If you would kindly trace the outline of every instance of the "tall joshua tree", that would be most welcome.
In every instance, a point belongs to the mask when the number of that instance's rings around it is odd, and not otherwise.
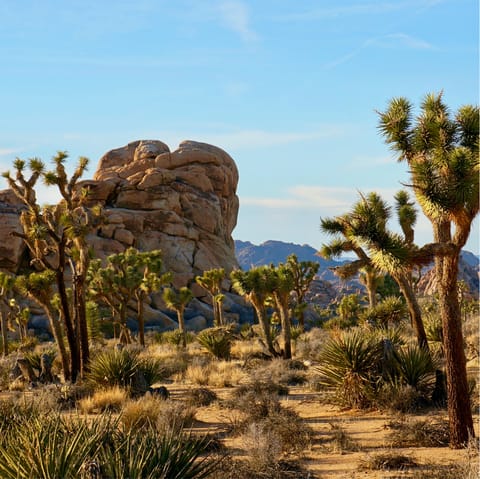
[[[252,305],[254,309],[261,327],[268,352],[274,357],[278,355],[273,343],[269,318],[266,309],[266,302],[272,290],[272,277],[270,267],[266,266],[254,267],[248,271],[236,270],[232,271],[230,277],[232,281],[232,288],[239,294],[245,297]]]
[[[414,118],[412,105],[405,97],[391,100],[386,110],[379,113],[379,129],[385,140],[398,155],[398,161],[406,161],[410,174],[410,185],[419,204],[432,226],[435,245],[435,272],[438,288],[439,307],[442,320],[446,361],[448,407],[450,430],[450,446],[454,448],[463,447],[474,432],[469,398],[460,308],[457,287],[458,264],[461,250],[469,236],[472,223],[479,210],[479,106],[468,105],[461,107],[452,115],[443,99],[443,94],[427,94],[421,104],[419,114]]]
[[[53,170],[46,171],[44,163],[36,157],[28,161],[30,175],[28,180],[25,174],[27,164],[24,160],[16,159],[14,163],[15,178],[8,172],[3,173],[10,187],[27,208],[21,213],[20,219],[23,229],[22,237],[32,257],[32,264],[37,270],[54,272],[56,285],[60,300],[60,313],[67,337],[70,355],[70,370],[65,372],[65,378],[75,381],[78,374],[83,374],[87,366],[89,358],[89,348],[85,309],[85,282],[90,256],[89,248],[85,238],[88,232],[97,226],[101,220],[100,208],[86,208],[87,191],[77,191],[77,183],[87,168],[88,158],[81,157],[73,174],[69,180],[65,168],[65,161],[68,156],[66,152],[58,152],[53,161],[55,166]],[[61,196],[60,202],[55,205],[40,207],[37,201],[35,187],[41,177],[47,185],[55,185]],[[67,272],[69,268],[72,275],[73,308],[71,308],[67,293]]]
[[[192,299],[193,295],[191,291],[188,287],[183,287],[176,291],[172,288],[165,288],[163,292],[163,299],[167,307],[177,313],[177,317],[179,329],[182,335],[182,345],[184,349],[187,343],[186,338],[186,331],[184,317],[184,312],[187,305]]]
[[[222,293],[222,282],[225,277],[225,270],[221,268],[204,271],[203,276],[196,276],[195,281],[208,292],[211,298],[214,316],[214,324],[217,326],[224,326],[223,307],[224,296]]]
[[[301,329],[304,330],[304,322],[305,296],[309,288],[317,273],[320,266],[318,262],[310,261],[299,261],[295,253],[288,256],[285,266],[288,267],[292,274],[293,280],[293,290],[295,294],[295,305],[296,313],[298,316],[298,323]]]

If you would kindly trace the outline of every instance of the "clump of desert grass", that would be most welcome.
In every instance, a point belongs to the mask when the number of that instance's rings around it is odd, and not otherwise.
[[[178,432],[185,428],[190,428],[195,420],[195,408],[180,401],[166,400],[148,395],[144,397],[136,400],[131,400],[125,403],[120,415],[120,422],[128,429],[144,429],[149,427],[153,427],[159,431],[164,432]]]
[[[81,399],[78,403],[79,410],[84,413],[88,414],[106,412],[106,411],[117,412],[121,410],[126,403],[129,397],[129,394],[126,389],[118,386],[115,386],[95,391],[91,396]]]
[[[200,386],[207,386],[220,388],[227,387],[232,387],[238,385],[247,380],[247,375],[241,368],[239,364],[231,361],[213,361],[208,363],[194,362],[189,365],[184,374],[184,379],[192,384]]]
[[[248,340],[236,340],[232,342],[231,349],[231,356],[240,360],[245,361],[249,360],[250,358],[261,357],[264,352],[264,347],[261,343],[258,338],[252,338]]]

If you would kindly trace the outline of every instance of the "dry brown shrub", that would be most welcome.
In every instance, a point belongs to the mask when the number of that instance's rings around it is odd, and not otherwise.
[[[381,452],[372,454],[368,454],[359,462],[359,470],[405,470],[418,467],[418,464],[409,456],[393,451],[386,452]]]
[[[91,396],[81,399],[78,403],[80,410],[85,413],[94,413],[106,411],[120,411],[127,401],[128,399],[128,394],[126,390],[117,386],[114,387],[97,391]]]
[[[392,447],[441,447],[448,446],[449,442],[449,426],[447,420],[439,419],[409,420],[402,418],[399,420],[390,422],[386,424],[386,428],[391,429],[390,435],[390,442]]]

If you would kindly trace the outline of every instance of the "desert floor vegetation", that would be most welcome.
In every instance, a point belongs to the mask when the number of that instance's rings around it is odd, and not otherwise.
[[[122,468],[130,468],[130,477],[183,477],[221,479],[274,478],[394,478],[473,478],[478,471],[478,444],[474,441],[463,451],[448,448],[448,424],[446,406],[431,401],[436,369],[416,348],[408,329],[384,332],[358,327],[347,331],[314,328],[298,336],[292,359],[267,359],[258,338],[238,335],[232,340],[228,359],[218,359],[190,335],[185,349],[173,341],[160,341],[152,335],[146,335],[146,348],[140,349],[134,345],[119,348],[110,340],[92,349],[91,371],[84,381],[71,384],[54,379],[48,384],[15,378],[18,386],[12,391],[14,362],[8,357],[0,363],[0,430],[8,432],[1,438],[4,464],[0,477],[54,477],[38,472],[41,468],[63,477],[114,478]],[[40,456],[69,432],[72,443],[62,449],[63,458],[44,456],[40,464],[25,462],[25,469],[20,471],[13,460],[24,441],[34,440]],[[47,350],[54,360],[54,350],[40,344],[26,355],[37,378],[39,354]],[[166,476],[154,466],[168,454],[174,454],[176,462]],[[472,352],[468,366],[473,379],[478,373],[479,357]],[[466,325],[468,343],[477,332],[472,318]],[[382,336],[394,349],[385,354]],[[472,378],[472,395],[478,390]],[[478,410],[474,409],[474,416],[478,425]],[[134,460],[131,456],[135,450],[139,452]],[[91,442],[96,438],[104,444]]]

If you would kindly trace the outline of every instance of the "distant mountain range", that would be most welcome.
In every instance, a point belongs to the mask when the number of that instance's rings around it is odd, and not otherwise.
[[[318,250],[308,245],[301,245],[272,240],[267,241],[259,245],[246,241],[235,240],[235,254],[241,268],[245,270],[258,266],[272,264],[276,265],[285,261],[290,254],[295,254],[299,261],[314,261],[320,264],[318,275],[321,280],[337,282],[338,279],[329,268],[343,264],[345,261],[326,260],[316,254]]]
[[[320,264],[318,275],[319,279],[336,283],[340,282],[339,278],[335,276],[329,268],[339,266],[349,260],[340,261],[326,260],[317,255],[317,250],[309,245],[301,245],[272,240],[267,241],[259,245],[256,245],[247,241],[235,240],[235,254],[241,268],[247,270],[253,267],[270,264],[278,265],[281,262],[285,262],[288,256],[292,253],[296,255],[299,261],[314,261]],[[459,269],[460,270],[459,277],[468,283],[472,292],[478,292],[479,286],[480,258],[476,255],[468,251],[462,251]],[[429,278],[425,278],[425,289],[428,291],[427,283]]]

